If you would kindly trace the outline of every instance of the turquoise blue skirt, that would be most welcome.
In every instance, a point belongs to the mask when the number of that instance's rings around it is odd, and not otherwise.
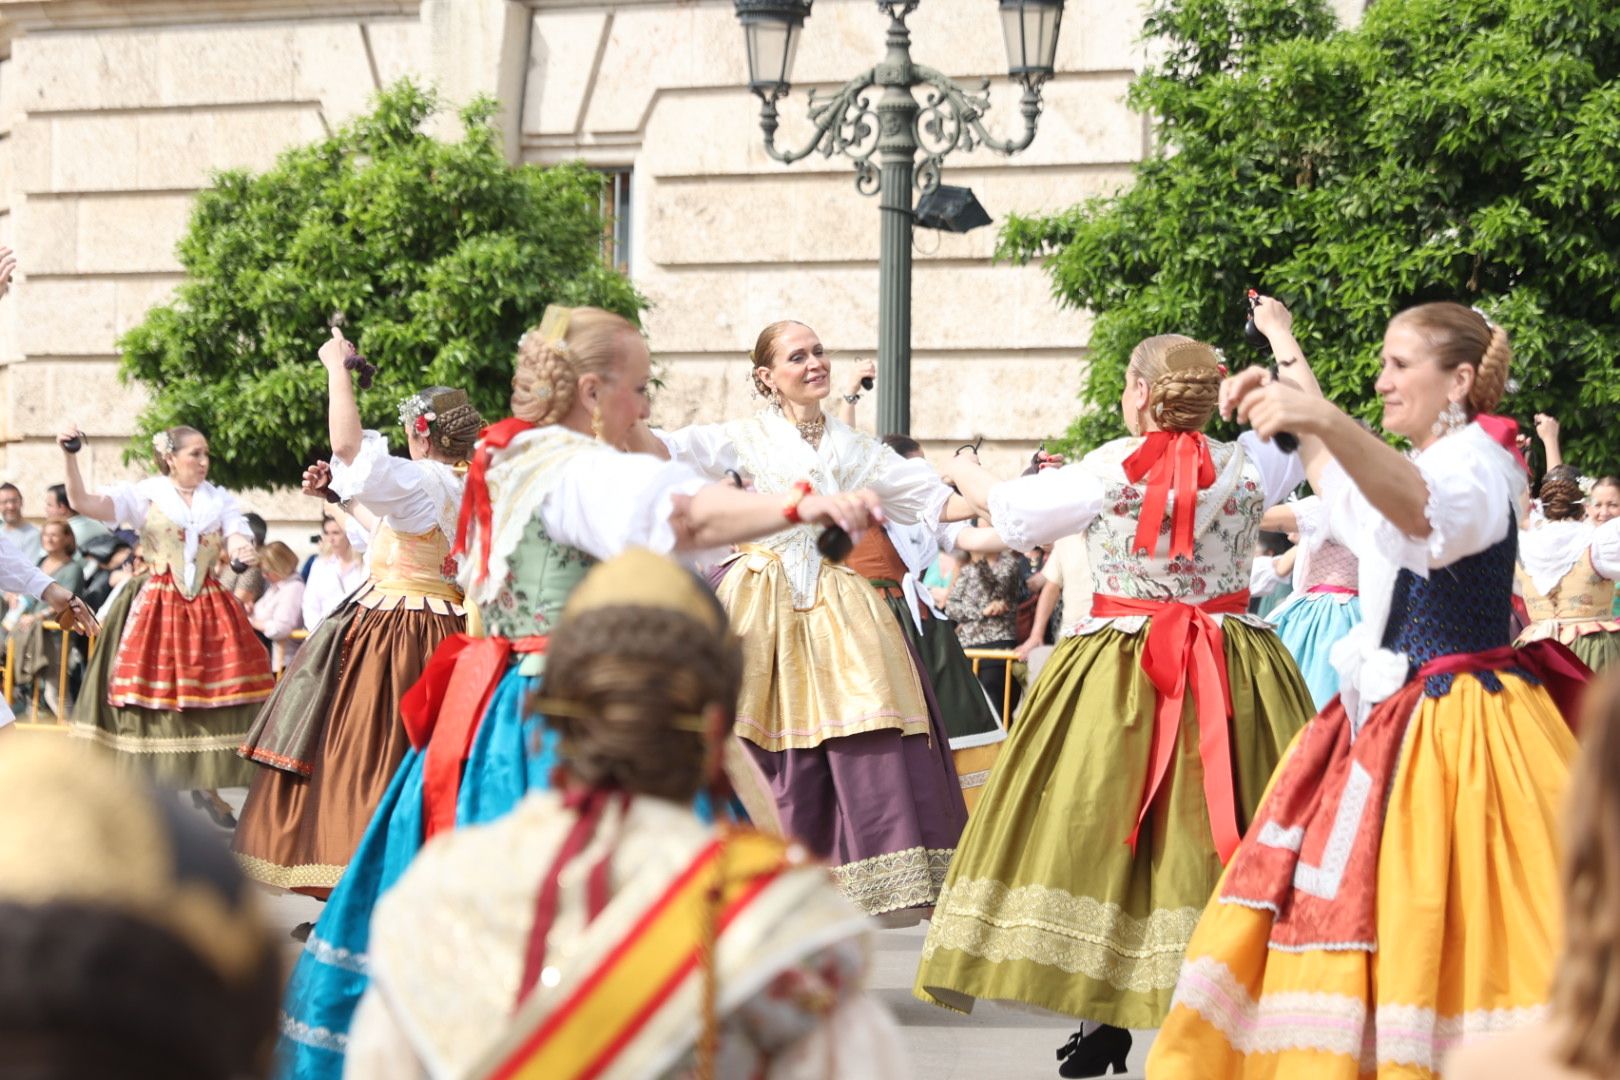
[[[370,920],[378,898],[403,875],[423,842],[423,753],[412,748],[402,762],[368,826],[353,860],[329,899],[292,973],[283,1003],[275,1075],[283,1080],[341,1080],[349,1028],[356,1008],[368,984],[367,959]],[[524,702],[540,679],[519,674],[514,665],[502,679],[477,730],[457,796],[457,827],[491,821],[510,811],[528,791],[547,788],[555,760],[555,735],[524,719]]]
[[[353,860],[331,895],[294,968],[283,1001],[274,1075],[280,1080],[341,1080],[352,1017],[368,984],[367,957],[371,916],[378,900],[403,875],[423,843],[423,753],[412,748],[402,762],[368,826]],[[521,675],[514,664],[525,658],[518,656],[499,684],[478,727],[458,792],[456,827],[492,822],[510,811],[527,793],[548,788],[556,764],[557,733],[543,729],[538,717],[525,718],[524,705],[541,678]],[[704,821],[714,820],[707,797],[700,797],[693,808]],[[739,821],[747,820],[734,800],[726,816]]]
[[[1270,616],[1282,644],[1293,657],[1306,683],[1318,712],[1340,691],[1338,674],[1329,661],[1330,648],[1362,620],[1359,597],[1342,594],[1324,593],[1306,593],[1298,595]]]

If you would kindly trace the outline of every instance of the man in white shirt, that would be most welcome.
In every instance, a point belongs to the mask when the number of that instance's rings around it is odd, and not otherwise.
[[[366,546],[363,532],[356,526],[351,529],[330,515],[323,519],[321,552],[311,566],[303,596],[303,616],[305,629],[312,634],[321,621],[338,607],[344,599],[368,579],[367,561],[361,555]],[[345,522],[353,521],[345,515]]]
[[[23,557],[36,564],[42,558],[43,554],[39,528],[25,521],[23,515],[23,497],[19,488],[13,483],[0,483],[0,536],[11,543]]]

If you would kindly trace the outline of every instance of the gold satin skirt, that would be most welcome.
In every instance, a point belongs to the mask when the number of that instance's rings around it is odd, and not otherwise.
[[[795,608],[787,577],[779,557],[767,549],[746,547],[727,573],[717,593],[743,643],[744,672],[735,731],[739,736],[768,751],[815,748],[825,740],[892,728],[908,735],[929,733],[929,714],[921,682],[902,634],[880,593],[863,577],[845,567],[823,562],[814,605],[802,610]]]

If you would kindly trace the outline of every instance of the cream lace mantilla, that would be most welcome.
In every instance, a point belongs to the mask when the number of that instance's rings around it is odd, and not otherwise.
[[[820,450],[806,443],[793,423],[775,411],[765,411],[724,425],[744,472],[752,478],[756,491],[787,494],[795,482],[807,479],[818,493],[846,492],[872,485],[889,450],[880,442],[828,416]],[[818,529],[803,524],[756,542],[780,555],[796,608],[807,609],[815,603],[822,559],[815,545]]]

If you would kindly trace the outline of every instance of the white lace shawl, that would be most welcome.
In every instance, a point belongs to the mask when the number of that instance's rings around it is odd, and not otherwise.
[[[219,528],[226,536],[237,535],[252,539],[252,533],[234,495],[206,481],[195,490],[188,505],[169,478],[160,475],[132,484],[118,485],[101,492],[113,501],[115,523],[126,522],[138,530],[144,528],[150,507],[155,503],[170,521],[184,530],[185,581],[188,592],[195,585],[196,559],[201,536]]]

